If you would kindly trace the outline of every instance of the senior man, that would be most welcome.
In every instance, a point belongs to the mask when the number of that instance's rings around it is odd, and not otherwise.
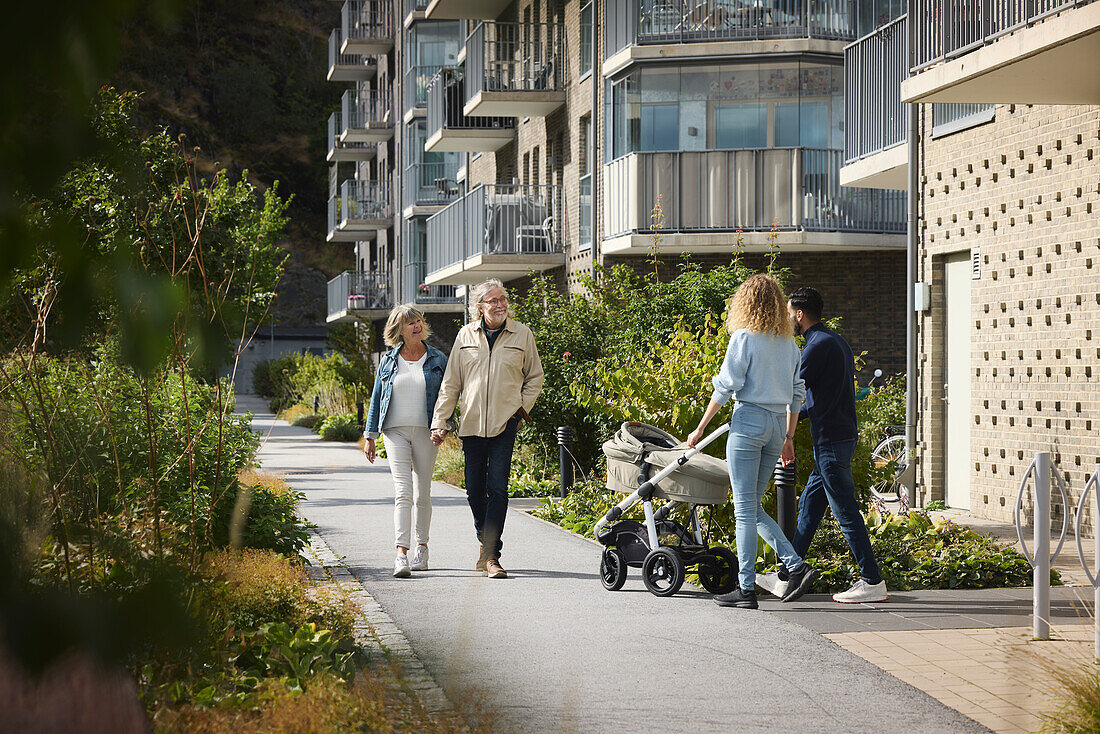
[[[437,399],[431,426],[432,442],[441,444],[447,432],[447,422],[457,404],[461,403],[461,419],[458,430],[464,451],[466,492],[481,550],[475,569],[492,578],[504,578],[508,575],[500,564],[501,540],[508,504],[508,482],[515,439],[520,420],[527,418],[542,387],[543,370],[531,330],[511,317],[507,293],[500,280],[490,279],[474,287],[471,295],[470,322],[460,330],[454,343]]]

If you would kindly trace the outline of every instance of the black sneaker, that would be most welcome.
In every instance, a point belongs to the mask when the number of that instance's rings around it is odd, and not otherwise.
[[[749,609],[758,609],[758,603],[755,591],[746,591],[738,588],[733,591],[726,594],[713,597],[715,602],[720,606],[727,607],[733,607]]]
[[[810,588],[819,575],[819,571],[811,566],[809,563],[804,562],[802,566],[796,571],[789,572],[789,578],[786,592],[782,599],[783,602],[788,602],[795,601],[806,593]]]

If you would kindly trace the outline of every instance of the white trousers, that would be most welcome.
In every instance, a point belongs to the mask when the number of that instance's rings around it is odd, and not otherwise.
[[[394,485],[395,503],[394,515],[396,546],[411,548],[410,537],[415,516],[415,539],[417,544],[428,544],[432,510],[430,492],[433,471],[438,449],[431,441],[429,428],[425,427],[394,427],[384,431],[385,448]]]

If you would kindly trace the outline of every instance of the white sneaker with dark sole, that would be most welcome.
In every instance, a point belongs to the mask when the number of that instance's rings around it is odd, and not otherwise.
[[[869,584],[860,578],[849,590],[832,595],[833,600],[839,603],[855,604],[859,603],[882,602],[889,599],[885,582],[881,582],[877,584]]]
[[[395,557],[393,576],[397,578],[405,578],[411,576],[411,571],[409,561],[406,554],[399,554]]]
[[[756,574],[756,584],[777,598],[781,598],[786,594],[788,582],[779,578],[778,573],[770,573],[766,574]]]
[[[418,571],[428,571],[428,546],[418,544],[413,552],[411,563],[411,570]]]

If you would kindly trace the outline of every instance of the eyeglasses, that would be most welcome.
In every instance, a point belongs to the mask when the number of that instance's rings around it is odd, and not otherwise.
[[[508,300],[506,296],[496,298],[484,300],[480,302],[491,306],[504,305],[508,303]]]

